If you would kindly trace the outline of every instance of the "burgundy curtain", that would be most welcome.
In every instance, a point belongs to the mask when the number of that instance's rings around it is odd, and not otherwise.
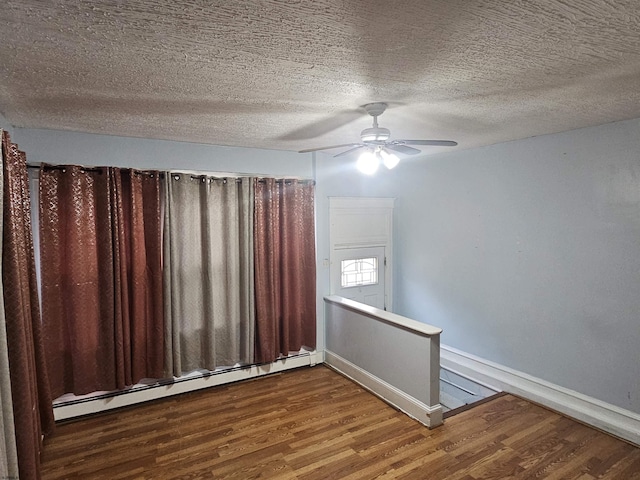
[[[51,399],[43,348],[30,216],[30,205],[26,159],[24,153],[19,151],[16,145],[11,143],[6,131],[2,135],[3,183],[3,227],[2,276],[12,397],[13,401],[16,443],[20,478],[35,479],[40,477],[40,451],[42,447],[42,435],[51,432],[54,423]]]
[[[124,383],[129,385],[143,378],[160,378],[164,376],[164,328],[160,191],[160,176],[158,172],[145,172],[112,168],[111,202],[113,206],[115,235],[114,249],[115,275],[116,299],[116,326],[122,328],[123,348],[117,349],[124,367]]]
[[[301,347],[315,348],[316,336],[316,295],[314,215],[314,184],[308,181],[264,179],[255,179],[255,201],[254,224],[256,317],[256,362],[270,362],[293,351],[299,351]]]
[[[95,391],[121,389],[145,377],[159,378],[163,371],[163,345],[162,284],[160,239],[159,172],[144,173],[108,167],[51,166],[43,165],[40,174],[40,232],[43,320],[50,381],[54,398],[65,393],[84,394]]]

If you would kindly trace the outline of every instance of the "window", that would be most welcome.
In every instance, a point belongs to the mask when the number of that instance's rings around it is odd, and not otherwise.
[[[369,257],[371,258],[366,258],[343,260],[341,262],[341,287],[353,287],[358,286],[373,285],[378,283],[378,257]]]

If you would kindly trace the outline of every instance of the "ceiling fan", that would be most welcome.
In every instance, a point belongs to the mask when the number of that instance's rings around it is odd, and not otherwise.
[[[377,102],[364,105],[364,110],[373,117],[373,126],[362,131],[360,135],[361,142],[336,145],[302,150],[298,153],[306,153],[323,150],[328,150],[338,148],[353,147],[333,156],[340,157],[361,149],[365,149],[358,161],[358,168],[365,173],[372,174],[377,170],[379,164],[383,163],[389,170],[399,164],[399,158],[394,152],[409,155],[414,155],[420,153],[419,149],[410,146],[410,145],[431,146],[456,146],[457,142],[449,140],[390,140],[390,129],[379,127],[377,119],[387,109],[387,103]]]

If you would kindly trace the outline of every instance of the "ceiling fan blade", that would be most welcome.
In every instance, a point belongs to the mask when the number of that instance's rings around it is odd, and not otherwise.
[[[360,144],[352,148],[347,150],[336,155],[334,155],[334,158],[346,155],[358,149],[366,147],[366,145]]]
[[[418,149],[401,144],[390,143],[385,145],[385,147],[391,150],[404,154],[408,155],[412,155],[419,154],[421,151]]]
[[[455,146],[459,144],[455,141],[445,140],[398,140],[394,142],[401,144],[408,145],[415,145],[436,146]]]
[[[328,150],[337,148],[350,147],[359,146],[362,144],[358,143],[347,143],[349,144],[345,144],[329,146],[320,147],[316,148],[306,149],[298,151],[298,153],[306,153],[324,150]]]

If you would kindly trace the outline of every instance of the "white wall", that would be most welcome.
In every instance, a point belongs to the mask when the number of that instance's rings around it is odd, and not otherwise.
[[[322,155],[317,162],[318,195],[397,196],[394,229],[395,255],[394,289],[396,313],[444,328],[443,343],[640,414],[640,182],[640,120],[634,120],[413,160],[404,160],[396,170],[365,178],[338,168],[341,163]]]

